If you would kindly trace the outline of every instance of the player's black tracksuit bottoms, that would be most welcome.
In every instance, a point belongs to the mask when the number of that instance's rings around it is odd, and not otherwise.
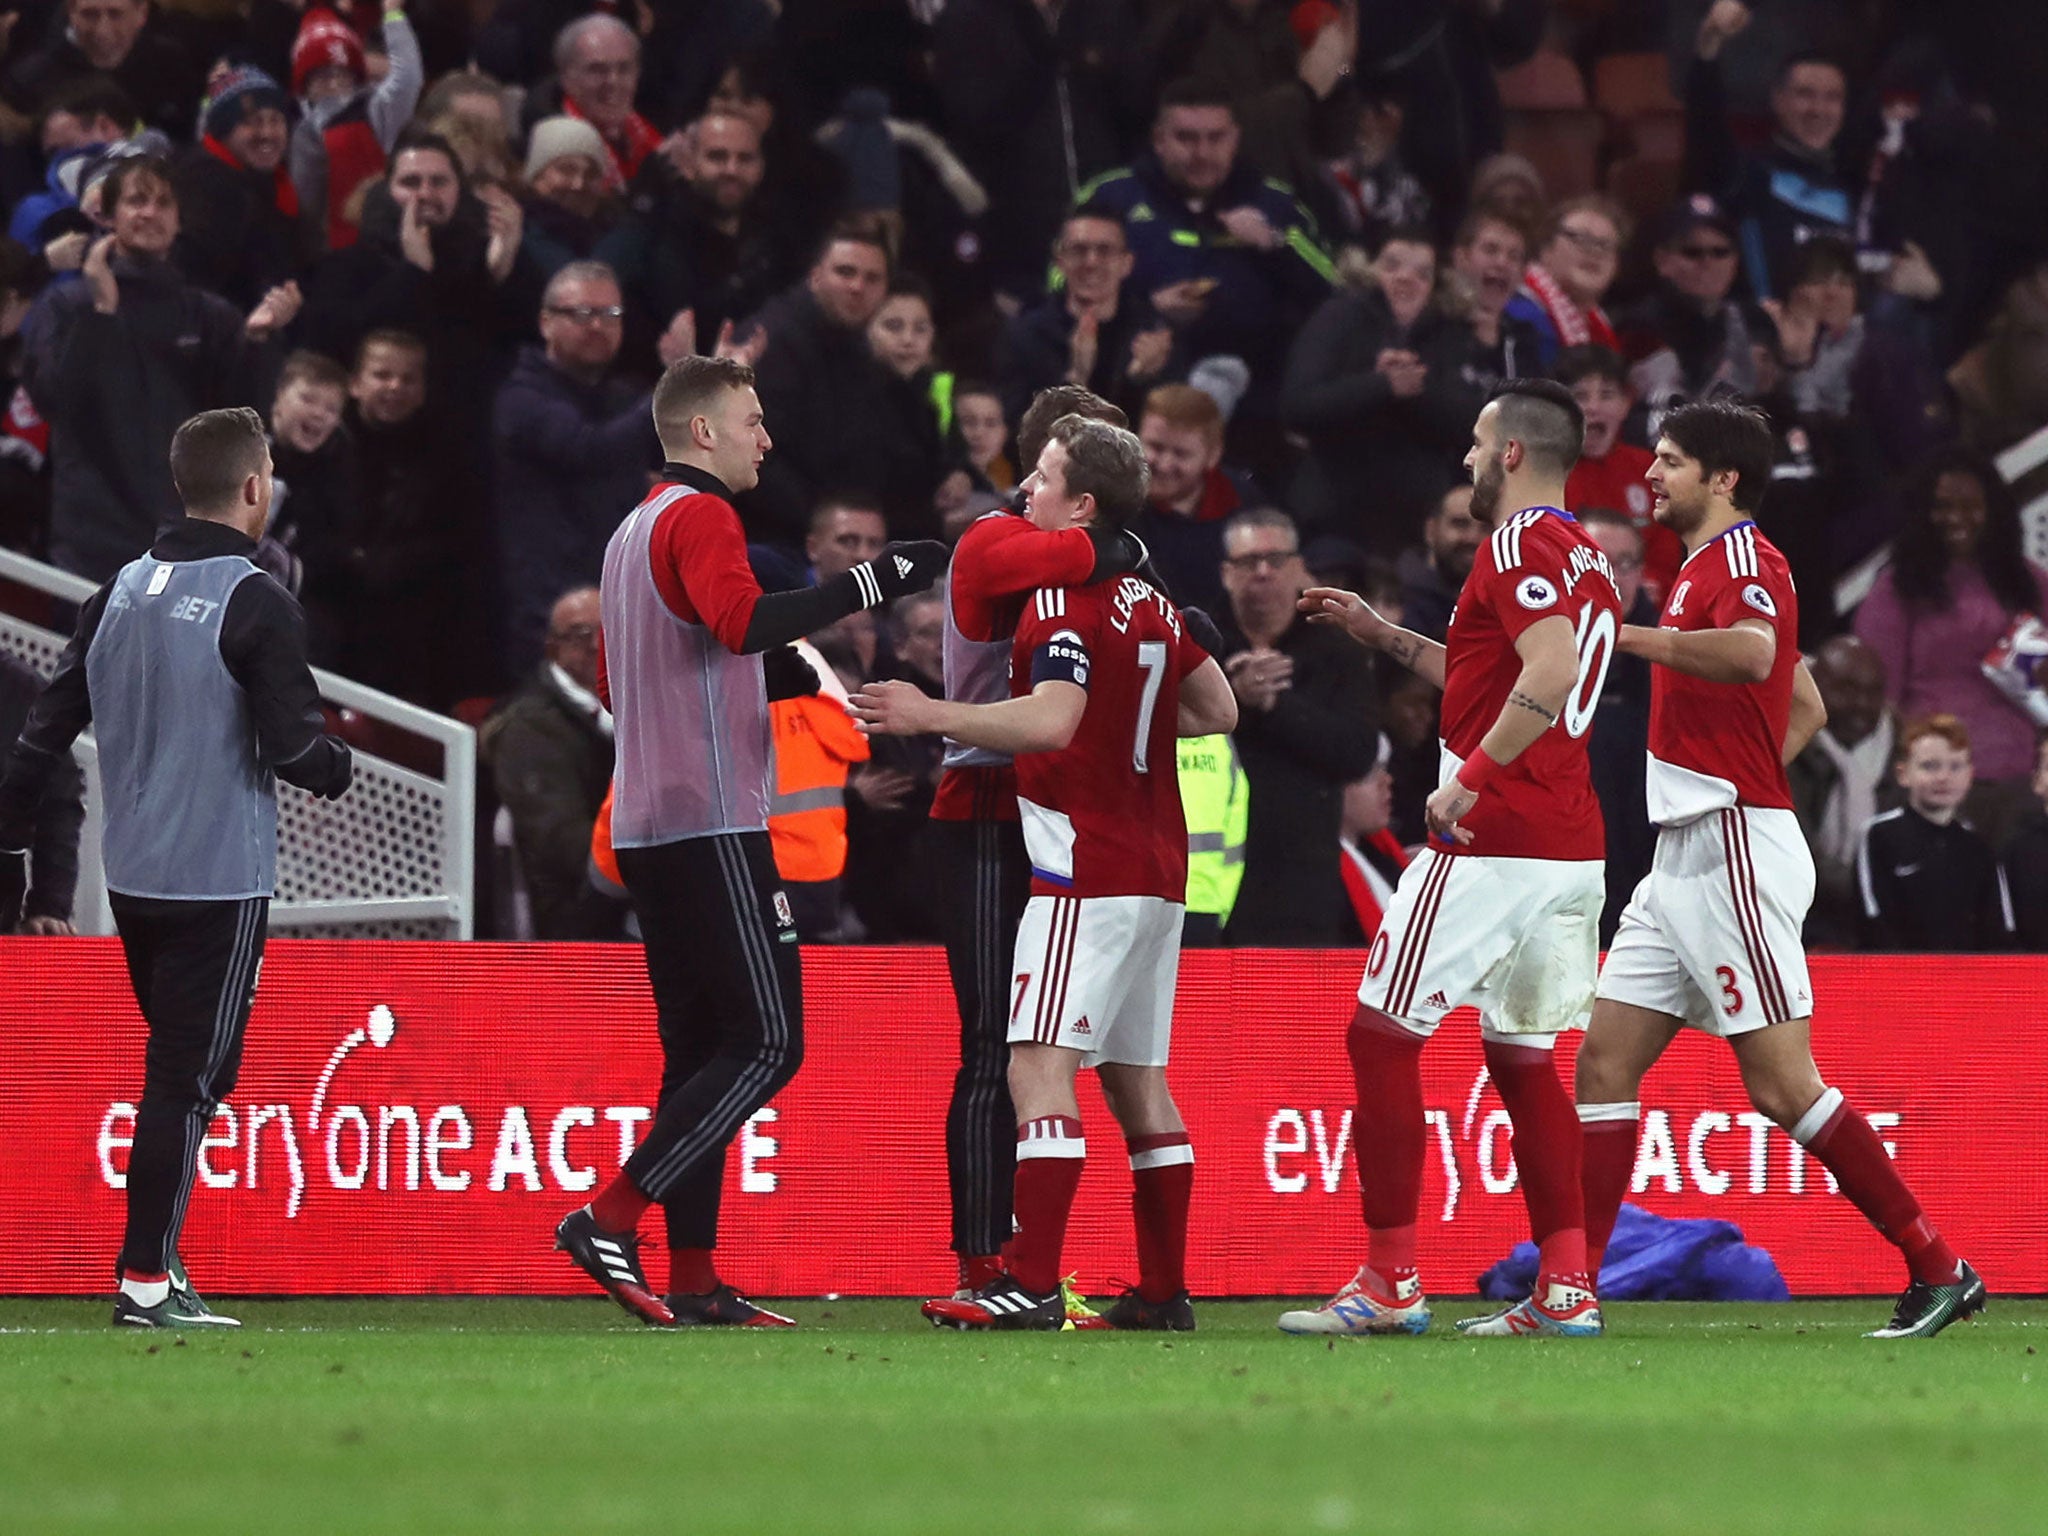
[[[1012,993],[1014,941],[1030,894],[1030,867],[1019,822],[994,820],[934,821],[929,824],[940,852],[947,913],[946,952],[961,1025],[960,1061],[947,1118],[946,1140],[953,1219],[952,1250],[965,1256],[999,1253],[1011,1238],[1016,1136],[1015,1116],[1007,1081],[1009,1012]]]
[[[127,1220],[120,1260],[123,1269],[149,1274],[165,1272],[173,1255],[193,1185],[200,1144],[220,1103],[235,1086],[267,930],[268,896],[226,901],[146,899],[111,893],[109,897],[136,1000],[149,1027],[143,1088],[128,1165]]]
[[[654,846],[617,849],[620,870],[640,922],[665,1063],[655,1117],[623,1170],[635,1186],[664,1207],[670,1248],[715,1248],[727,1147],[749,1118],[795,1075],[802,1057],[802,994],[797,932],[782,894],[766,831],[707,835]]]

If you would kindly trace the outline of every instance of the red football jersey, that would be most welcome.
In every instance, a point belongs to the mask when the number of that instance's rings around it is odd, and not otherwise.
[[[1088,587],[1041,589],[1025,606],[1012,651],[1011,692],[1025,696],[1042,680],[1072,681],[1088,690],[1087,706],[1075,736],[1064,750],[1019,756],[1015,764],[1024,834],[1032,865],[1032,891],[1036,895],[1185,897],[1188,843],[1178,781],[1177,725],[1181,679],[1209,658],[1185,632],[1176,606],[1139,576],[1126,575]]]
[[[948,608],[944,659],[945,689],[948,699],[971,703],[993,702],[1007,696],[1009,655],[1017,620],[1026,598],[1038,587],[1065,587],[1085,581],[1097,560],[1094,545],[1082,528],[1042,531],[1019,514],[996,510],[973,522],[956,545],[948,575]],[[936,820],[1017,820],[1016,779],[1007,755],[948,743],[943,774],[929,815]]]
[[[1731,627],[1745,619],[1764,621],[1776,631],[1777,651],[1770,675],[1760,683],[1716,683],[1661,666],[1653,671],[1647,795],[1650,818],[1660,825],[1675,825],[1732,805],[1790,809],[1793,804],[1781,755],[1788,728],[1795,670],[1799,661],[1797,596],[1786,560],[1752,522],[1743,521],[1699,548],[1685,562],[1665,604],[1660,627],[1693,632]]]
[[[1649,450],[1618,442],[1603,459],[1580,458],[1566,483],[1566,510],[1576,514],[1600,507],[1626,514],[1644,541],[1643,581],[1657,597],[1667,594],[1684,557],[1683,543],[1674,532],[1653,520],[1653,497],[1644,476],[1655,457]]]
[[[1441,717],[1444,747],[1462,763],[1480,744],[1503,710],[1523,667],[1514,643],[1523,631],[1546,617],[1561,616],[1575,625],[1579,675],[1558,719],[1519,756],[1496,772],[1461,825],[1474,835],[1469,845],[1432,845],[1442,850],[1488,856],[1578,861],[1604,858],[1604,825],[1590,778],[1586,741],[1617,642],[1621,605],[1607,558],[1570,516],[1555,508],[1531,507],[1508,517],[1480,546],[1447,628],[1446,675]]]

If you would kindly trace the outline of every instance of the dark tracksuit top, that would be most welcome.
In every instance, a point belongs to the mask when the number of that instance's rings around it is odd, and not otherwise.
[[[1907,807],[1877,815],[1866,826],[1858,849],[1857,870],[1863,909],[1864,948],[1913,952],[1972,952],[2011,948],[2014,930],[2012,905],[2002,870],[1989,844],[1960,818],[1942,826]]]

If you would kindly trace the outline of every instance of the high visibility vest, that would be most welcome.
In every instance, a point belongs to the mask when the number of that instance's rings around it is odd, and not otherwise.
[[[1220,922],[1228,922],[1242,881],[1249,814],[1249,783],[1229,735],[1220,734],[1182,739],[1178,745],[1178,777],[1189,838],[1189,851],[1186,906],[1189,913],[1214,914]]]
[[[828,663],[807,646],[799,644],[824,684],[821,693],[770,703],[772,786],[768,824],[778,874],[790,882],[816,882],[836,879],[843,873],[847,855],[845,789],[850,765],[870,759],[870,745],[846,711],[844,691]]]

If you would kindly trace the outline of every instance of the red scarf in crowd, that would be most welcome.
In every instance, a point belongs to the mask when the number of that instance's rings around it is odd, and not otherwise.
[[[1598,305],[1583,310],[1564,291],[1553,276],[1539,264],[1530,264],[1525,271],[1522,284],[1547,315],[1558,337],[1561,348],[1596,343],[1619,353],[1618,339],[1608,319]]]
[[[272,172],[273,193],[275,208],[288,220],[295,221],[299,218],[300,207],[295,187],[282,164]],[[220,161],[237,170],[257,174],[239,160],[227,146],[211,135],[205,135],[202,140],[203,148]]]
[[[599,136],[608,153],[607,183],[611,190],[623,191],[636,175],[646,159],[662,142],[662,136],[647,119],[636,112],[628,113],[621,135],[622,142],[614,142],[599,129]],[[591,121],[565,93],[562,102],[562,114],[587,122]]]
[[[1386,902],[1391,899],[1393,888],[1364,855],[1347,842],[1340,842],[1340,872],[1355,916],[1366,941],[1376,938],[1383,919]],[[1364,838],[1364,842],[1393,861],[1397,868],[1405,869],[1410,861],[1406,851],[1391,830],[1385,828]]]

